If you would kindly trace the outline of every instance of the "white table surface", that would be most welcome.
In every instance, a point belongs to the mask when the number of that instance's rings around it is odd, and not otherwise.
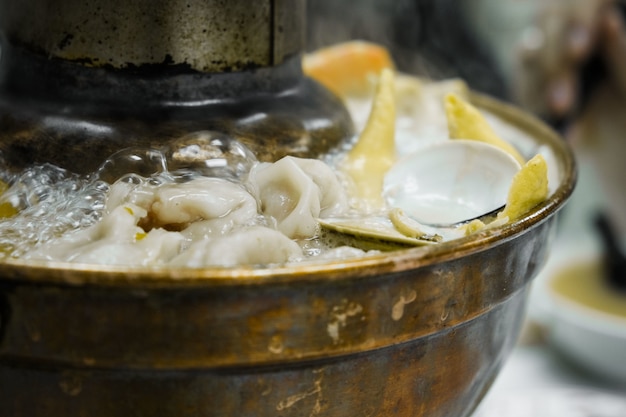
[[[544,345],[527,346],[521,345],[515,349],[499,375],[491,389],[475,413],[473,417],[626,417],[626,387],[604,381],[577,369],[549,347]]]

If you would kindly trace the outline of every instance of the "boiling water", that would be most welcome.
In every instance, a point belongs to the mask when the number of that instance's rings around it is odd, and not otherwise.
[[[18,257],[39,244],[60,236],[69,231],[90,226],[100,219],[109,185],[96,178],[83,178],[47,163],[29,168],[18,176],[12,177],[6,173],[2,175],[12,186],[0,196],[0,203],[9,203],[19,211],[16,216],[0,221],[0,257]]]
[[[43,247],[42,251],[59,239],[91,228],[106,219],[110,191],[118,184],[126,184],[128,190],[188,183],[200,178],[217,178],[237,185],[253,194],[248,180],[250,175],[260,164],[254,154],[237,140],[216,132],[196,132],[181,138],[160,149],[125,149],[111,156],[91,175],[81,176],[48,164],[34,166],[17,175],[2,171],[3,164],[0,157],[0,180],[11,186],[4,193],[0,193],[0,259],[25,257]],[[409,154],[436,141],[446,140],[445,116],[441,107],[441,88],[435,87],[428,95],[424,87],[419,96],[406,95],[396,122],[396,148],[399,155]],[[309,237],[292,239],[298,247],[299,261],[311,258],[324,259],[364,255],[365,251],[355,248],[361,241],[320,231],[318,226],[317,232]],[[339,170],[335,169],[355,141],[353,136],[332,153],[323,157],[324,168],[333,170],[328,177],[341,177]],[[370,102],[357,100],[347,102],[358,132],[363,128]],[[248,218],[237,226],[279,229],[273,216],[259,214]],[[496,127],[508,138],[519,136],[510,132],[510,127],[502,123],[495,123]],[[318,167],[309,168],[309,180],[320,181]],[[2,207],[15,208],[16,214],[3,219]],[[100,249],[102,253],[125,250],[111,244]],[[189,231],[181,247],[186,251],[193,242]],[[522,135],[522,140],[515,140],[517,146],[533,143]],[[283,204],[268,203],[275,206],[296,204],[287,197]],[[346,200],[345,184],[340,182],[338,187]],[[219,226],[232,230],[232,226],[225,223]],[[249,243],[245,238],[234,245]],[[256,199],[260,213],[263,203]],[[350,212],[328,213],[342,216]],[[151,227],[161,227],[157,224],[144,229],[149,233]],[[278,176],[289,177],[291,173],[283,173]],[[351,200],[346,207],[356,207]],[[133,228],[144,224],[128,224]],[[265,242],[270,249],[273,244]]]
[[[35,165],[16,176],[0,170],[0,178],[10,186],[5,192],[0,194],[0,207],[8,205],[16,209],[16,214],[0,220],[0,259],[13,258],[41,259],[38,255],[30,258],[32,254],[49,243],[56,244],[61,237],[68,237],[103,220],[114,184],[126,184],[126,190],[156,189],[162,186],[187,183],[200,178],[218,178],[244,187],[250,187],[246,182],[252,168],[260,164],[255,155],[239,141],[216,132],[195,132],[161,149],[124,149],[106,159],[95,173],[83,177],[50,164]],[[298,261],[314,258],[328,259],[362,255],[363,251],[349,246],[352,241],[348,238],[335,235],[318,230],[314,238],[294,239],[302,252],[302,257]],[[260,214],[245,221],[244,227],[259,227],[276,228],[271,218]],[[327,162],[335,161],[344,148],[327,156]],[[188,241],[181,244],[184,249],[188,248],[198,236],[188,237]],[[147,232],[153,227],[148,225]]]
[[[138,185],[142,183],[153,184],[182,183],[201,176],[213,176],[239,182],[258,160],[241,142],[213,132],[199,132],[188,136],[163,149],[125,149],[109,157],[93,175],[81,176],[49,164],[36,165],[17,175],[0,170],[0,179],[11,186],[0,197],[0,205],[9,204],[17,210],[17,215],[0,220],[0,258],[19,257],[30,250],[66,233],[93,225],[101,219],[110,185],[117,180]]]

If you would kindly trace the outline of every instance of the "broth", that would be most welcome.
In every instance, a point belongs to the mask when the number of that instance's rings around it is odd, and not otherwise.
[[[0,196],[0,204],[13,206],[18,214],[0,221],[0,257],[131,265],[217,266],[258,265],[367,255],[368,251],[404,247],[388,243],[360,245],[359,240],[326,232],[320,229],[317,218],[338,215],[358,217],[378,214],[350,199],[346,190],[349,185],[339,168],[340,162],[357,138],[348,138],[344,144],[318,161],[288,157],[274,163],[259,163],[254,155],[238,140],[216,132],[195,132],[160,149],[125,149],[109,157],[94,174],[80,176],[48,164],[32,167],[16,177],[0,172],[1,178],[11,187]],[[410,88],[400,91],[397,98],[396,145],[398,154],[408,154],[437,141],[447,140],[446,116],[440,103],[447,92],[465,88],[460,81],[421,84],[419,89]],[[359,132],[363,127],[373,100],[370,95],[347,99],[347,104]],[[526,139],[505,124],[492,118],[495,127],[524,151]],[[463,230],[447,230],[444,234],[446,240],[464,236]],[[411,81],[413,77],[403,76],[402,82]]]

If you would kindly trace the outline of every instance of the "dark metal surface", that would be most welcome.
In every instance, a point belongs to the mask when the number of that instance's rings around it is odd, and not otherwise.
[[[241,140],[264,161],[273,161],[285,155],[316,157],[353,135],[352,121],[342,102],[320,85],[302,74],[301,55],[304,39],[304,1],[275,1],[168,0],[131,2],[102,0],[30,0],[24,1],[0,0],[0,154],[10,169],[17,171],[31,164],[49,162],[78,173],[92,173],[108,156],[126,147],[157,147],[166,145],[191,132],[207,130],[217,131]]]
[[[31,164],[49,162],[78,173],[91,173],[112,154],[126,147],[163,147],[192,132],[207,130],[217,131],[237,139],[247,145],[263,161],[274,161],[287,154],[305,157],[317,157],[352,135],[353,129],[350,117],[342,103],[323,87],[301,74],[300,57],[295,57],[277,67],[249,71],[244,73],[151,75],[82,67],[60,62],[42,61],[33,56],[9,55],[15,51],[4,51],[4,71],[12,71],[2,85],[0,80],[0,150],[8,169],[19,171]],[[12,58],[20,60],[13,67]]]
[[[538,144],[553,155],[557,182],[553,196],[517,222],[444,244],[385,253],[360,259],[298,265],[269,269],[133,269],[83,265],[7,262],[0,266],[0,414],[14,417],[123,416],[330,416],[467,417],[480,401],[515,342],[523,317],[528,286],[545,262],[557,213],[571,194],[576,176],[572,155],[560,138],[540,123],[510,107],[478,95],[474,102],[495,112],[535,138]]]
[[[304,0],[135,0],[131,2],[124,0],[1,0],[0,5],[0,24],[9,43],[37,52],[51,59],[61,59],[95,67],[128,68],[149,64],[182,65],[200,72],[240,71],[246,69],[278,65],[288,57],[298,54],[304,48]]]

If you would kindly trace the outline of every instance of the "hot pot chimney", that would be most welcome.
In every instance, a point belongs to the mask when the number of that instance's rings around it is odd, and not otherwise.
[[[352,125],[348,113],[338,99],[302,73],[301,56],[305,41],[305,0],[0,0],[0,153],[9,169],[20,169],[32,163],[50,162],[79,173],[91,172],[109,155],[122,148],[161,146],[192,131],[212,130],[233,136],[246,144],[263,160],[274,160],[286,154],[311,157],[324,152],[352,133]]]

